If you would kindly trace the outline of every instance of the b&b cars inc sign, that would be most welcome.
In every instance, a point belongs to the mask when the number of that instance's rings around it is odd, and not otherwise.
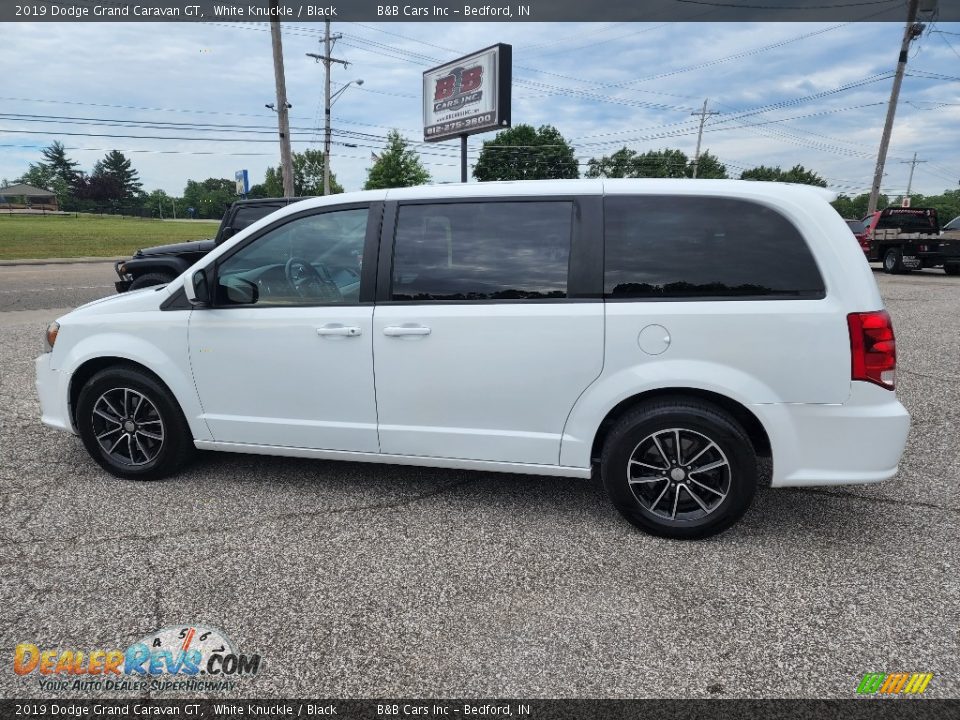
[[[436,141],[508,127],[510,123],[512,60],[512,45],[498,44],[423,72],[423,93],[424,141]]]

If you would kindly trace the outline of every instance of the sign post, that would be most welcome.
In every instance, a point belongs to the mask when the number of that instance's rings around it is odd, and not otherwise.
[[[512,45],[500,43],[423,72],[423,100],[424,142],[436,142],[460,136],[461,146],[461,182],[467,182],[467,139],[469,135],[510,127],[511,122]]]

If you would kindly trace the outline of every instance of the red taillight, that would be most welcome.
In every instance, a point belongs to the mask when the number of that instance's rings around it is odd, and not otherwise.
[[[851,379],[872,382],[888,389],[893,389],[895,385],[896,355],[896,344],[891,319],[886,310],[863,313],[852,313],[847,315],[852,357]]]

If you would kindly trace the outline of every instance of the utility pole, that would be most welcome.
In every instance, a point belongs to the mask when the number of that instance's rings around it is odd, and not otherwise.
[[[707,117],[714,115],[719,115],[720,113],[716,111],[707,111],[708,99],[705,99],[701,111],[691,113],[692,116],[700,116],[698,135],[692,173],[693,179],[697,179],[703,129],[706,121]]]
[[[920,0],[909,0],[908,13],[900,50],[899,57],[879,149],[875,172],[868,205],[868,215],[876,211],[882,178],[901,86],[908,58],[909,48],[912,41],[920,36],[924,28],[924,24],[916,22]]]
[[[905,198],[909,199],[911,193],[912,185],[912,181],[914,174],[915,167],[919,163],[928,162],[925,160],[917,160],[917,154],[915,151],[912,161],[900,161],[903,163],[909,163],[911,166]]]
[[[288,110],[291,106],[287,101],[279,17],[278,13],[271,15],[270,21],[277,100],[275,109],[278,115],[278,120],[281,156],[281,171],[284,196],[291,197],[295,196],[292,158],[289,133],[289,119]],[[278,0],[271,0],[271,7],[276,12],[278,8]]]
[[[330,163],[331,141],[331,108],[332,104],[331,89],[331,63],[341,63],[345,69],[349,64],[346,60],[333,58],[331,54],[335,41],[340,38],[341,34],[331,35],[331,20],[325,20],[324,51],[323,55],[307,53],[307,56],[323,63],[325,70],[324,99],[325,115],[324,148],[324,170],[323,177],[324,195],[330,195]]]

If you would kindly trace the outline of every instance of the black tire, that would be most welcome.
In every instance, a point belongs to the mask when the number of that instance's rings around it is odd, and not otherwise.
[[[944,271],[946,275],[953,276],[960,275],[960,263],[948,263],[944,265]]]
[[[163,273],[146,273],[134,279],[130,285],[129,290],[136,290],[148,287],[167,284],[173,280],[174,276]]]
[[[903,274],[908,272],[903,263],[902,253],[901,248],[893,247],[886,250],[882,260],[884,272],[890,274]]]
[[[751,441],[738,422],[718,407],[692,398],[674,397],[648,402],[630,411],[613,426],[605,442],[601,458],[601,472],[605,488],[614,506],[631,523],[648,533],[663,537],[682,539],[704,538],[724,531],[740,519],[748,509],[756,490],[759,473],[756,452]],[[679,433],[682,465],[667,466],[676,447],[675,431]],[[678,498],[663,506],[664,496]],[[699,505],[688,488],[693,488],[700,500]],[[722,462],[726,463],[712,469],[699,469]],[[686,468],[697,474],[696,480],[686,473]],[[662,451],[654,449],[658,440]],[[644,454],[645,447],[654,455]],[[680,470],[676,477],[668,474]]]
[[[138,369],[122,365],[105,369],[95,374],[81,389],[77,402],[76,425],[85,447],[96,462],[113,475],[134,480],[155,480],[173,474],[190,460],[196,451],[190,431],[180,407],[167,388],[154,376]],[[115,440],[119,444],[112,455],[102,443],[113,444]],[[121,422],[110,421],[107,416],[116,416]],[[135,404],[140,396],[145,402]],[[123,435],[128,438],[124,444]]]

